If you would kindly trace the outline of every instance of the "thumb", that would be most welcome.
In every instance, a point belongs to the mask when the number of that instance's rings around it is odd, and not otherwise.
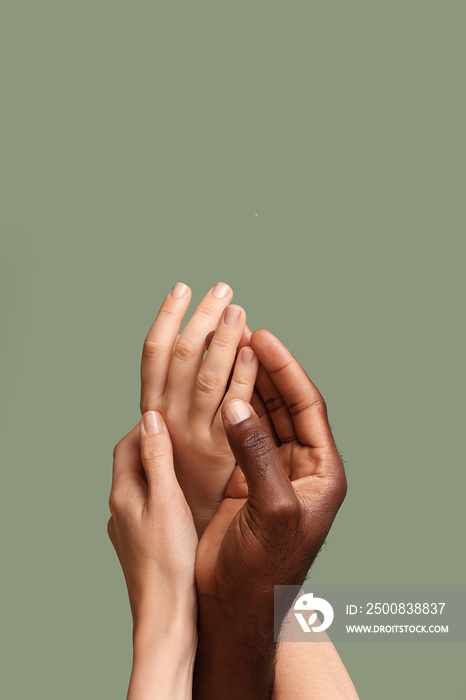
[[[289,479],[279,461],[278,453],[272,438],[250,404],[242,400],[234,399],[222,405],[222,415],[224,428],[232,451],[238,464],[245,475],[248,487],[248,503],[258,512],[265,514],[279,511],[284,514],[288,510],[295,510],[299,504],[294,490]]]
[[[157,493],[170,487],[177,482],[174,470],[173,453],[171,439],[165,423],[160,413],[153,411],[149,411],[144,414],[140,423],[140,447],[141,459],[148,483],[149,493]]]

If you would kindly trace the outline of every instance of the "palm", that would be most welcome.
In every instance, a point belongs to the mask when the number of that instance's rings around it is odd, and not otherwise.
[[[207,439],[199,439],[199,432],[190,426],[187,416],[180,418],[177,408],[167,398],[162,397],[155,408],[161,412],[165,419],[169,430],[172,436],[175,469],[177,477],[192,511],[198,530],[202,532],[206,524],[218,508],[235,465],[235,461],[228,444],[221,420],[220,412],[216,417],[210,429]],[[197,479],[192,479],[194,472]]]
[[[276,338],[266,331],[255,331],[250,342],[262,364],[257,380],[252,403],[275,444],[280,464],[289,478],[298,498],[302,510],[314,524],[316,535],[314,544],[319,550],[319,534],[328,531],[336,511],[321,512],[321,496],[327,486],[325,476],[341,472],[341,460],[336,449],[327,419],[326,408],[321,395],[292,355]],[[256,542],[245,541],[245,533],[249,536],[247,524],[248,504],[248,489],[243,472],[236,466],[225,490],[224,498],[200,540],[196,560],[196,575],[199,593],[214,594],[227,572],[231,577],[240,563],[254,565],[253,557],[260,554]],[[340,488],[340,492],[344,491],[344,483]]]
[[[254,560],[259,554],[260,543],[251,539],[245,541],[244,532],[245,532],[244,521],[246,517],[248,489],[244,475],[237,465],[226,490],[226,495],[202,536],[198,548],[196,559],[196,572],[199,594],[213,594],[228,570],[230,577],[235,568],[235,562],[230,561],[232,555],[236,560],[239,555],[248,560],[250,565],[254,565]],[[298,497],[300,504],[309,508],[314,494],[318,494],[321,486],[321,480],[318,475],[320,470],[327,462],[325,454],[320,450],[301,445],[297,441],[283,444],[277,447],[277,451],[280,463],[289,477]]]
[[[199,594],[207,594],[216,592],[217,582],[219,554],[220,550],[228,544],[228,540],[232,543],[240,539],[240,513],[246,502],[247,498],[225,498],[220,505],[203,534],[198,545],[196,557],[196,577]]]

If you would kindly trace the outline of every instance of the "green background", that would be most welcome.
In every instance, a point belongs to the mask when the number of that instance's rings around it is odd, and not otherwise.
[[[464,402],[462,304],[465,166],[464,3],[451,1],[219,2],[2,1],[0,15],[1,125],[0,179],[1,271],[2,593],[2,698],[124,698],[131,662],[130,616],[123,577],[106,533],[112,447],[138,420],[138,369],[142,341],[164,295],[177,280],[189,283],[195,300],[220,279],[235,288],[235,301],[245,306],[251,327],[269,327],[291,348],[328,400],[332,425],[348,471],[349,495],[311,575],[320,583],[429,584],[464,583],[463,498],[465,487],[462,439]],[[463,644],[346,644],[339,648],[362,699],[465,697]]]

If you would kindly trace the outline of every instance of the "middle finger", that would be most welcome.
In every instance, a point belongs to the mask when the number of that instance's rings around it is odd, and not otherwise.
[[[175,395],[187,398],[191,393],[203,356],[205,348],[205,337],[210,331],[215,329],[225,308],[231,301],[233,292],[229,286],[223,283],[218,283],[205,296],[199,304],[179,337],[173,350],[173,354],[169,369],[166,394],[168,400]]]

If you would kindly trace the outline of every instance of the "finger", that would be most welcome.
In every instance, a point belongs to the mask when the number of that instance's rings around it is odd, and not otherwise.
[[[260,366],[256,382],[256,388],[261,397],[280,442],[284,443],[296,440],[296,433],[294,423],[286,405],[282,397],[264,367]]]
[[[198,421],[211,425],[225,393],[232,368],[235,362],[237,346],[242,334],[246,318],[245,310],[238,306],[230,305],[225,309],[195,380],[190,409],[191,417]]]
[[[276,443],[280,442],[287,442],[295,439],[296,435],[293,423],[284,403],[278,394],[272,382],[263,367],[260,366],[256,382],[256,391],[252,405],[264,423],[268,428]],[[247,324],[239,345],[240,348],[246,345],[250,345],[253,332]]]
[[[157,401],[164,393],[174,345],[182,321],[191,300],[191,291],[184,283],[177,283],[170,292],[164,301],[151,328],[148,333],[144,343],[141,364],[141,395],[140,406],[141,414],[154,407]]]
[[[230,287],[222,282],[214,286],[201,301],[179,337],[174,348],[168,374],[167,393],[172,394],[191,394],[197,373],[201,364],[205,348],[205,339],[208,332],[217,328],[224,309],[230,303],[233,293]]]
[[[153,411],[149,411],[144,414],[140,424],[140,452],[142,464],[147,478],[149,492],[147,497],[151,500],[156,494],[160,498],[161,490],[165,493],[167,489],[178,484],[174,470],[172,443],[168,430],[160,413]]]
[[[197,375],[191,402],[190,412],[195,420],[211,425],[227,388],[235,361],[238,344],[243,332],[244,325],[246,321],[246,315],[242,307],[230,305],[226,308],[214,334],[202,364]],[[254,353],[251,349],[252,356],[255,357]]]
[[[259,365],[258,359],[251,347],[243,347],[239,352],[237,356],[229,386],[224,398],[224,402],[237,398],[250,403],[252,398]]]
[[[241,400],[233,400],[222,405],[222,415],[225,429],[230,446],[238,464],[245,475],[248,488],[248,505],[253,507],[257,513],[266,517],[272,512],[280,512],[283,516],[287,510],[294,510],[299,506],[295,492],[289,479],[280,464],[277,451],[272,439],[265,427],[253,410],[251,405]]]
[[[252,331],[246,323],[241,340],[240,341],[237,349],[241,349],[242,347],[250,345],[250,339],[252,335]]]
[[[296,439],[296,434],[293,422],[285,405],[263,367],[259,366],[258,374],[256,380],[256,388],[251,399],[244,397],[240,397],[251,402],[254,409],[272,436],[276,445],[282,442],[286,442]],[[253,332],[246,323],[242,338],[238,346],[238,351],[244,347],[250,346],[250,342]],[[208,348],[214,333],[207,335],[206,342],[206,347]],[[265,405],[264,398],[266,399],[271,410],[271,414]],[[261,398],[261,391],[264,396]],[[278,431],[280,434],[280,439],[278,436]]]
[[[269,415],[264,403],[257,389],[254,389],[252,397],[250,401],[251,404],[256,413],[263,423],[271,436],[273,440],[275,445],[279,446],[280,442],[277,435],[272,422]]]
[[[254,392],[254,387],[259,364],[257,357],[254,352],[250,347],[243,347],[243,349],[238,353],[229,385],[223,401],[225,403],[233,399],[240,399],[250,403]],[[223,421],[221,415],[221,410],[216,415],[214,426],[214,431],[219,431],[224,435]]]
[[[243,347],[249,344],[249,340],[252,334],[252,332],[246,323],[240,342],[238,344],[238,351]],[[216,331],[210,331],[207,335],[205,339],[205,348],[207,351],[209,347],[215,332]]]
[[[207,349],[209,348],[213,337],[215,333],[215,330],[211,330],[207,335],[205,339],[205,350],[209,350]]]
[[[232,473],[229,481],[225,490],[224,498],[247,498],[248,494],[247,483],[244,475],[240,467],[236,465]]]
[[[322,396],[306,374],[304,370],[288,349],[271,333],[265,330],[253,332],[251,344],[279,394],[282,398],[293,421],[298,439],[302,444],[314,447],[324,447],[335,446],[328,421],[326,406]]]

